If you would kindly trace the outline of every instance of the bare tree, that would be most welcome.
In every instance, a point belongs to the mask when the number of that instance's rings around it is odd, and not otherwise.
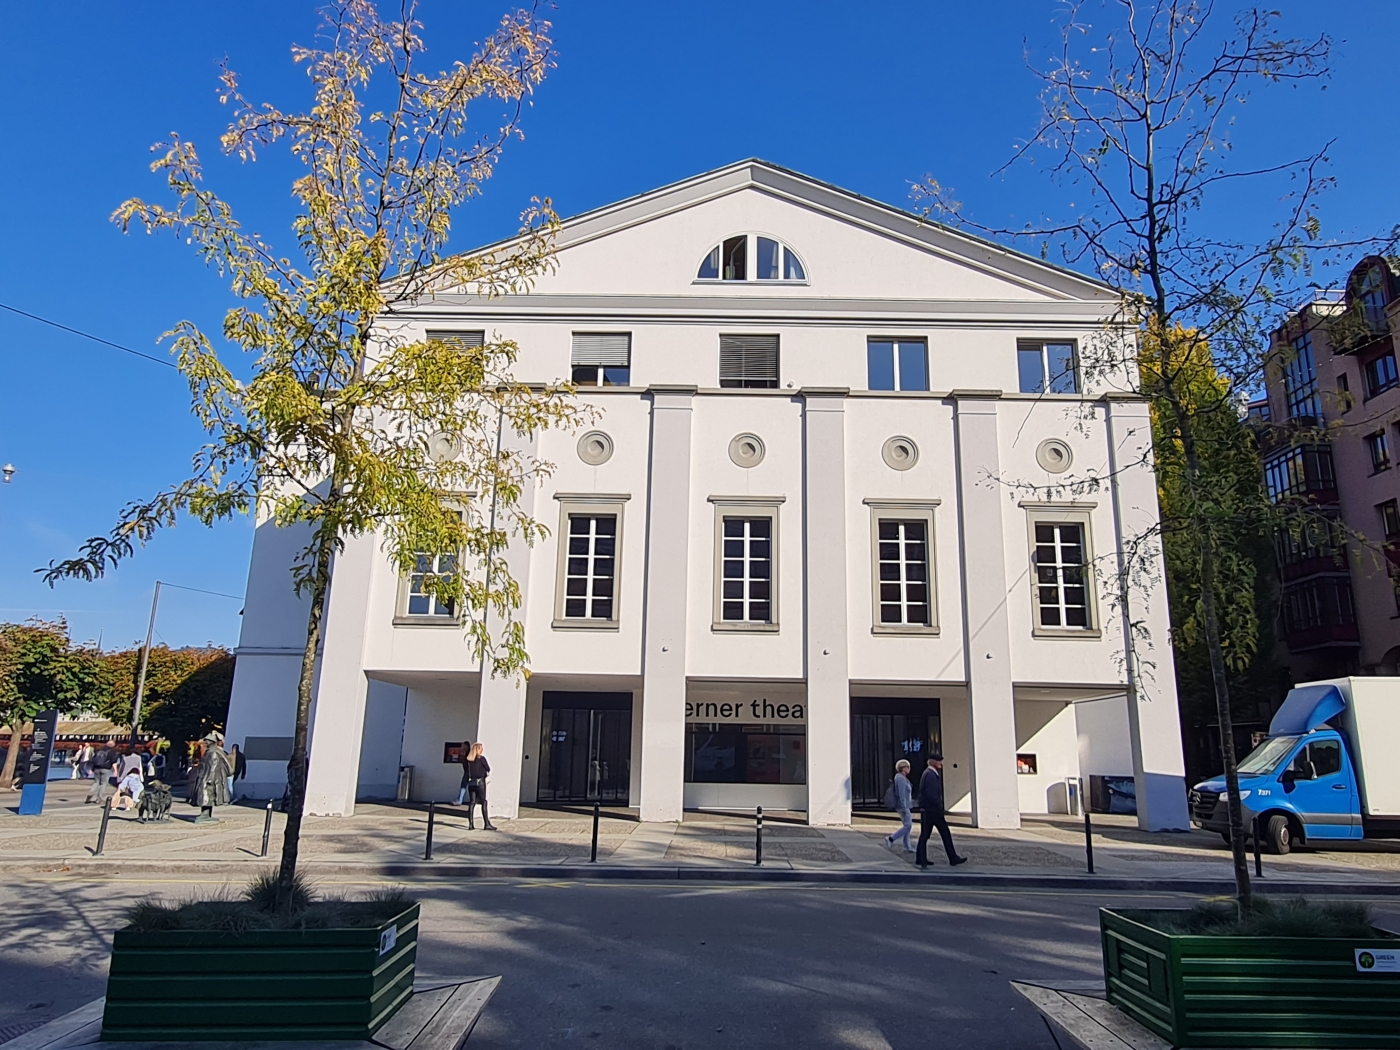
[[[1252,645],[1250,616],[1238,593],[1248,575],[1229,541],[1240,529],[1259,530],[1275,512],[1257,476],[1223,482],[1206,447],[1224,415],[1237,420],[1244,400],[1261,387],[1269,339],[1285,308],[1298,301],[1324,257],[1346,246],[1322,239],[1317,197],[1332,181],[1324,173],[1328,142],[1300,156],[1253,165],[1236,163],[1228,134],[1254,87],[1325,82],[1331,45],[1329,38],[1291,39],[1277,32],[1278,13],[1249,8],[1229,20],[1208,0],[1102,0],[1066,6],[1058,52],[1033,70],[1042,85],[1040,124],[1006,166],[1045,160],[1050,175],[1079,198],[1067,219],[1011,228],[971,220],[945,187],[930,179],[916,189],[927,210],[996,237],[1032,240],[1042,253],[1099,276],[1122,290],[1117,314],[1080,352],[1085,381],[1129,388],[1154,404],[1154,430],[1149,459],[1116,468],[1153,467],[1179,503],[1152,536],[1133,537],[1118,574],[1139,573],[1133,558],[1158,549],[1165,528],[1193,544],[1199,578],[1193,607],[1177,620],[1200,633],[1208,652],[1221,740],[1234,871],[1240,905],[1249,908],[1250,890],[1226,668]],[[1227,194],[1276,194],[1279,204],[1264,229],[1236,234],[1237,216],[1224,214]]]

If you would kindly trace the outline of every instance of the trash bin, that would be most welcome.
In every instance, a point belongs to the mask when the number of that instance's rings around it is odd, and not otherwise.
[[[1066,801],[1067,805],[1066,811],[1069,816],[1083,816],[1080,808],[1081,802],[1081,781],[1075,777],[1066,777],[1065,782]]]
[[[396,799],[400,801],[407,801],[411,799],[414,765],[399,766],[399,775]]]

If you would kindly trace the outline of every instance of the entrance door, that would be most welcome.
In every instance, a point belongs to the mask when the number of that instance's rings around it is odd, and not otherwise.
[[[852,808],[882,808],[885,789],[894,774],[894,764],[900,759],[907,759],[911,765],[911,779],[915,787],[926,764],[926,756],[940,745],[939,705],[936,699],[911,701],[902,699],[852,698],[851,752]]]
[[[630,693],[593,693],[545,691],[542,717],[538,794],[539,802],[596,802],[626,806],[629,798],[632,710]]]

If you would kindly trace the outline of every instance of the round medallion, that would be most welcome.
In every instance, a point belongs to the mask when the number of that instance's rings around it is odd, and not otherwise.
[[[454,459],[460,454],[462,447],[461,440],[457,437],[440,431],[429,436],[426,441],[428,455],[435,462],[444,462]]]
[[[904,471],[911,468],[916,464],[918,457],[918,448],[911,438],[901,436],[890,437],[884,444],[881,454],[886,465],[892,469],[899,471]]]
[[[607,462],[612,456],[614,449],[614,444],[609,435],[600,431],[590,431],[581,437],[577,445],[577,452],[580,459],[586,464],[593,466],[598,466]]]
[[[728,453],[732,462],[743,468],[751,468],[761,463],[764,458],[766,450],[763,441],[755,435],[750,433],[743,433],[734,437],[729,444]]]
[[[1051,473],[1061,473],[1069,469],[1073,458],[1072,451],[1066,442],[1057,438],[1050,438],[1041,442],[1036,451],[1036,460],[1041,467]]]

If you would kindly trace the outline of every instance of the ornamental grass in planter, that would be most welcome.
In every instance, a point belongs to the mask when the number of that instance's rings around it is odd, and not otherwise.
[[[172,903],[141,901],[128,912],[129,925],[115,934],[102,1031],[102,1039],[158,1041],[368,1039],[412,995],[420,905],[399,891],[379,892],[358,900],[319,899],[299,881],[289,909],[276,910],[276,875],[261,877],[239,898],[224,895]]]
[[[1251,912],[1242,918],[1234,905],[1201,905],[1189,910],[1100,909],[1100,922],[1106,985],[1109,1001],[1176,1047],[1400,1048],[1400,938],[1373,925],[1366,907],[1352,904],[1317,904],[1301,900],[1277,902],[1255,896]]]

